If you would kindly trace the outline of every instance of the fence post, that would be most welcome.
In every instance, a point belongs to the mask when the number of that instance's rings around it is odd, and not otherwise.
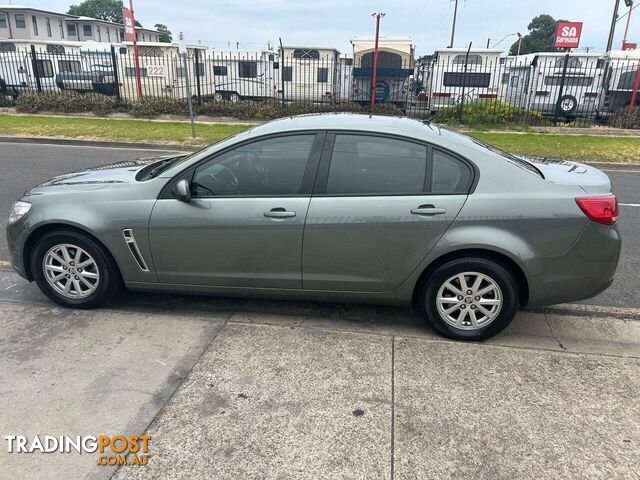
[[[110,47],[111,52],[112,66],[114,78],[115,86],[115,92],[119,103],[121,100],[119,77],[117,65],[117,59],[115,51],[115,46],[114,48],[113,43]]]
[[[282,108],[286,107],[285,98],[284,72],[285,64],[285,59],[283,46],[281,38],[279,36],[280,52],[280,60],[279,64],[280,76],[280,85],[282,94],[281,96]]]
[[[568,51],[565,56],[565,60],[562,73],[561,82],[559,87],[559,91],[555,106],[555,110],[553,122],[555,127],[557,124],[560,107],[560,101],[563,95],[566,77],[566,72],[568,67],[569,57]]]
[[[201,105],[201,81],[199,67],[200,62],[199,61],[200,57],[200,53],[198,49],[194,49],[195,74],[196,80],[196,89],[197,101],[198,105]],[[203,69],[203,75],[204,73],[204,67]]]
[[[467,80],[466,75],[468,71],[468,60],[470,52],[472,46],[472,42],[470,42],[465,58],[464,75],[462,84],[462,90],[460,107],[459,114],[459,119],[462,123],[463,119],[463,114],[465,99],[465,88]]]
[[[35,77],[37,89],[38,92],[42,92],[42,87],[37,63],[35,45],[30,45],[32,60],[32,68],[34,77]]]

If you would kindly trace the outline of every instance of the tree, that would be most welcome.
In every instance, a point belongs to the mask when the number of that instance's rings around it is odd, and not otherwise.
[[[547,14],[542,14],[532,19],[528,26],[529,33],[518,40],[512,45],[509,54],[512,55],[517,55],[518,51],[518,43],[521,41],[520,53],[523,54],[539,52],[556,52],[560,50],[553,46],[555,38],[557,22],[566,20],[560,20],[556,21],[553,17]]]
[[[108,21],[123,24],[122,10],[124,6],[122,0],[86,0],[77,5],[70,5],[67,15],[84,16]],[[135,24],[139,27],[143,26],[136,20]]]
[[[171,43],[172,41],[172,34],[171,32],[166,25],[157,23],[159,24],[154,25],[155,29],[159,32],[159,40],[160,42]]]

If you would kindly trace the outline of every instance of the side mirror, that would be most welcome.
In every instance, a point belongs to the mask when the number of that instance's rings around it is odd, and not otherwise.
[[[190,182],[186,179],[182,179],[177,182],[175,189],[175,194],[177,199],[184,202],[190,202],[191,198]]]

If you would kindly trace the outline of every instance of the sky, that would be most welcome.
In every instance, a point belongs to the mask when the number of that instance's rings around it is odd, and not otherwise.
[[[187,42],[225,49],[229,46],[235,48],[238,41],[240,49],[266,49],[268,41],[277,46],[279,36],[285,45],[313,46],[326,46],[336,48],[343,54],[351,54],[350,38],[355,35],[374,35],[375,22],[370,13],[383,11],[386,15],[381,22],[381,35],[411,36],[416,49],[416,57],[432,53],[437,48],[446,47],[449,43],[453,13],[453,0],[391,1],[369,0],[221,0],[214,1],[195,0],[134,0],[136,17],[146,28],[158,23],[166,24],[176,37],[178,32],[184,32]],[[606,46],[615,0],[459,0],[455,47],[466,47],[472,41],[474,47],[485,47],[489,37],[492,46],[506,36],[512,34],[496,47],[507,50],[515,38],[515,32],[526,33],[529,22],[536,15],[546,13],[558,18],[584,22],[581,45],[595,52],[603,52]],[[50,10],[66,12],[69,5],[81,1],[41,0],[21,0],[12,3]],[[633,12],[628,40],[640,42],[640,6]],[[614,46],[620,48],[626,18],[618,22]],[[628,10],[621,0],[620,15]]]

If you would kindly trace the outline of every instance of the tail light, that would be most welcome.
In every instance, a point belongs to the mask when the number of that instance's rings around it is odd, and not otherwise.
[[[613,225],[617,220],[619,211],[618,208],[618,201],[616,195],[607,195],[609,196],[595,197],[582,197],[574,199],[578,205],[588,218],[596,222],[608,225]]]
[[[433,97],[450,98],[451,97],[451,93],[439,92],[435,92],[431,95],[433,95]]]

